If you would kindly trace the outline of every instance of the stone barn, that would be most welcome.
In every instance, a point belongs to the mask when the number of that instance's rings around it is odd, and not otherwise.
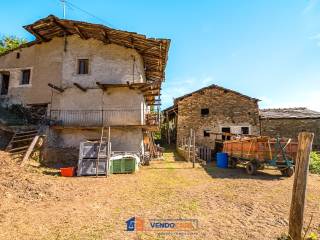
[[[297,140],[299,132],[304,131],[313,132],[314,134],[313,148],[319,150],[320,150],[320,113],[306,108],[282,108],[277,109],[260,109],[260,117],[261,135],[265,135],[269,136],[276,137],[277,135],[290,138]]]
[[[260,135],[259,122],[259,116],[258,99],[247,96],[235,91],[215,85],[211,85],[177,98],[174,101],[174,105],[162,112],[164,118],[163,123],[162,135],[167,141],[176,142],[179,146],[189,135],[190,129],[194,129],[196,138],[196,144],[210,147],[214,147],[216,143],[215,133],[230,133],[237,134]]]

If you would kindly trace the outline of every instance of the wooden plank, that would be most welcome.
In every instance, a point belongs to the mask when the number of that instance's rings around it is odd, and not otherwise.
[[[48,86],[60,92],[60,93],[64,92],[64,89],[61,88],[54,85],[50,83],[48,83]]]
[[[13,153],[18,150],[23,150],[28,149],[29,145],[25,145],[25,146],[14,148],[10,149],[9,152],[12,153]]]
[[[28,138],[24,139],[21,139],[12,141],[11,143],[16,143],[20,142],[33,140],[33,138]]]
[[[33,134],[21,135],[18,136],[16,135],[13,140],[18,140],[27,138],[32,137],[33,137],[37,134],[35,133],[31,133]]]
[[[312,149],[312,145],[314,134],[306,132],[301,132],[298,137],[298,150],[296,160],[294,181],[292,193],[292,197],[291,204],[289,222],[289,236],[294,240],[302,240],[302,233],[304,212],[305,198],[307,180],[308,172],[309,165],[310,153]]]
[[[21,163],[21,167],[22,165],[23,167],[29,158],[32,152],[33,151],[36,144],[37,143],[40,136],[41,135],[36,135],[31,143],[28,148],[27,152],[25,154]]]
[[[14,135],[18,136],[22,136],[26,134],[33,133],[37,133],[37,130],[32,130],[30,131],[16,132],[16,134]]]
[[[81,90],[81,91],[86,92],[87,90],[87,89],[83,87],[79,84],[78,83],[74,83],[74,87],[75,86]]]

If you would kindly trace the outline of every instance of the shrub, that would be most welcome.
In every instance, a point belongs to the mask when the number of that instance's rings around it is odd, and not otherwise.
[[[310,159],[310,164],[309,169],[311,173],[313,173],[320,174],[320,154],[319,154],[315,152],[311,152]]]

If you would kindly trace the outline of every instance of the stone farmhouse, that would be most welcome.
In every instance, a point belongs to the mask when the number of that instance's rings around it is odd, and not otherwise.
[[[162,111],[163,119],[162,135],[167,143],[175,143],[179,146],[185,144],[190,134],[190,129],[194,129],[195,133],[196,145],[204,146],[215,149],[221,147],[221,142],[228,139],[228,136],[223,136],[217,137],[223,133],[254,135],[259,135],[275,137],[280,136],[290,138],[297,140],[298,133],[302,131],[309,131],[315,133],[313,148],[320,149],[320,113],[304,108],[268,109],[263,109],[259,110],[258,103],[258,99],[252,98],[232,90],[215,85],[211,85],[177,98],[174,101],[174,105]]]
[[[51,15],[24,27],[29,32],[34,35],[36,39],[0,56],[0,86],[1,92],[0,101],[2,108],[8,109],[14,105],[20,105],[27,108],[40,106],[46,110],[46,124],[44,131],[47,137],[44,157],[50,161],[57,161],[63,158],[77,159],[80,141],[91,139],[100,139],[101,126],[111,126],[111,133],[112,151],[145,151],[148,136],[159,127],[159,115],[156,111],[160,104],[160,93],[161,85],[165,78],[165,72],[170,40],[150,38],[136,33],[118,30],[101,25],[63,19]],[[20,131],[16,126],[12,126],[13,131]]]

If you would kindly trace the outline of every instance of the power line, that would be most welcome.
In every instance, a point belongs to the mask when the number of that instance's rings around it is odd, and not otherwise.
[[[69,1],[65,0],[58,0],[60,1],[65,5],[71,8],[77,9],[78,10],[98,20],[113,28],[116,28],[113,25],[101,18],[89,12],[88,11],[81,8],[74,4]],[[65,7],[64,9],[64,18],[65,16]]]

